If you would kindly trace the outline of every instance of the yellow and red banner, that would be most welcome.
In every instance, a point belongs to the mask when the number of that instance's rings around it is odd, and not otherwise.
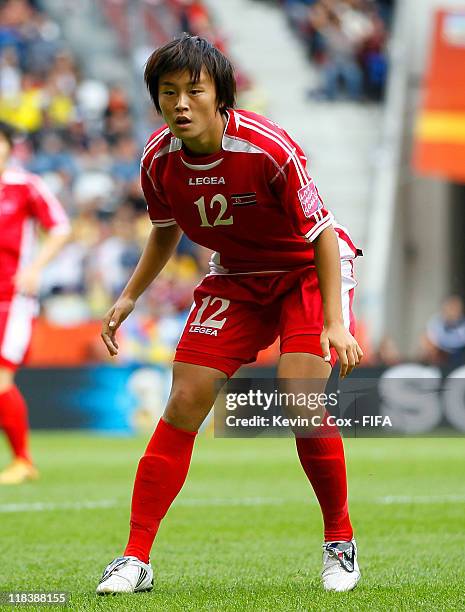
[[[423,85],[424,91],[422,105],[417,117],[415,128],[415,142],[413,154],[413,167],[420,174],[446,178],[459,182],[465,182],[465,2],[463,10],[440,10],[436,12],[429,62]]]

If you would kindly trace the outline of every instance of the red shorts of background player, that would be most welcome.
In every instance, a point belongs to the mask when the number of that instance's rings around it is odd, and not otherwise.
[[[15,371],[26,359],[31,340],[33,323],[37,313],[37,301],[33,298],[17,294],[11,300],[5,301],[0,300],[0,367],[5,367]]]
[[[302,352],[323,356],[319,338],[323,328],[323,309],[316,268],[306,268],[289,272],[254,275],[207,275],[194,292],[194,302],[175,354],[175,360],[214,368],[224,372],[229,378],[242,365],[255,361],[259,351],[271,345],[279,335],[281,353]],[[353,262],[345,259],[342,263],[342,303],[345,326],[353,333],[355,323],[352,311],[353,294],[356,283],[353,276]],[[331,365],[336,362],[337,354],[331,348]]]

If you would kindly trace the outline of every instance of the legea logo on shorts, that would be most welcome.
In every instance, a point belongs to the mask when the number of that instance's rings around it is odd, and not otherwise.
[[[192,333],[197,333],[215,336],[218,336],[218,330],[202,326],[200,326],[190,325],[189,332]]]
[[[313,180],[309,180],[311,181],[305,186],[301,188],[298,192],[298,196],[304,213],[307,218],[311,217],[315,213],[321,208],[324,207],[319,197],[318,192]]]

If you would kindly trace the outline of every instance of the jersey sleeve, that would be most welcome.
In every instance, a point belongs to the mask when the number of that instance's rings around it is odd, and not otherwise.
[[[50,233],[63,234],[67,234],[70,230],[70,225],[68,217],[61,204],[42,179],[37,174],[29,177],[28,183],[29,191],[29,204],[31,216],[37,220],[41,226]]]
[[[334,219],[332,214],[326,209],[313,180],[307,172],[305,155],[297,144],[292,142],[292,151],[284,165],[277,170],[273,169],[274,174],[270,180],[271,188],[280,200],[291,220],[296,232],[312,243],[323,230],[332,225]]]
[[[143,164],[141,164],[141,184],[147,204],[149,216],[153,225],[157,227],[168,227],[177,223],[173,216],[173,214],[170,206],[163,197],[161,190],[157,189],[149,173]]]

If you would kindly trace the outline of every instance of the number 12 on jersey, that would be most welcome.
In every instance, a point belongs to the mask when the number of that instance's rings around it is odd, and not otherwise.
[[[231,214],[228,218],[224,218],[227,208],[227,200],[225,196],[221,194],[217,194],[212,197],[209,205],[209,209],[213,209],[216,203],[220,204],[220,209],[218,212],[217,216],[212,225],[209,221],[206,212],[205,199],[204,195],[194,203],[198,207],[201,221],[200,227],[212,227],[222,225],[233,225],[233,217]]]

